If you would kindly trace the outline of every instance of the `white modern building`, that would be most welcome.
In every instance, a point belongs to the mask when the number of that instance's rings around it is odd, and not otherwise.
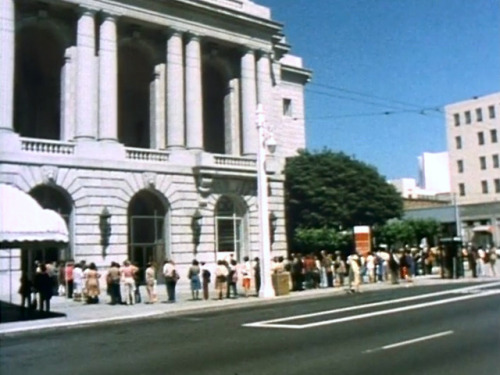
[[[425,152],[420,156],[418,157],[419,171],[419,186],[425,190],[437,194],[450,193],[450,184],[449,161],[448,152],[443,152],[435,153]]]
[[[452,190],[457,196],[458,204],[467,204],[493,202],[500,202],[500,92],[485,96],[448,105],[445,109],[446,117],[447,139],[450,167],[451,186]]]
[[[283,255],[287,250],[284,216],[284,178],[282,173],[285,159],[305,147],[304,88],[311,76],[299,57],[289,55],[290,47],[283,36],[283,25],[272,20],[270,10],[249,0],[23,0],[1,0],[0,5],[0,76],[0,182],[15,186],[36,199],[42,207],[56,210],[65,219],[69,229],[69,246],[63,249],[39,247],[28,252],[1,250],[0,271],[7,271],[5,258],[9,256],[9,277],[19,280],[19,269],[28,269],[34,260],[51,261],[71,258],[106,267],[112,261],[134,260],[141,266],[151,260],[160,265],[166,258],[173,259],[183,270],[194,258],[210,263],[233,254],[238,259],[259,256],[259,230],[257,210],[256,156],[258,145],[255,107],[262,102],[268,125],[272,126],[277,145],[276,154],[268,156],[266,167],[269,181],[269,204],[274,255]]]

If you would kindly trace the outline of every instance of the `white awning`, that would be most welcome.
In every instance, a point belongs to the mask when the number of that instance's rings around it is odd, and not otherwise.
[[[0,247],[19,247],[25,245],[41,242],[48,242],[64,244],[68,242],[68,229],[64,220],[58,213],[52,210],[44,209],[40,206],[36,200],[26,193],[13,186],[0,183]]]
[[[473,228],[473,232],[487,232],[492,233],[493,231],[493,230],[492,226],[488,225],[478,225],[480,226],[476,226]]]

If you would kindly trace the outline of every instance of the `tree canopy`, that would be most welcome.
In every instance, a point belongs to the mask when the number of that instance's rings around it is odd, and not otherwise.
[[[339,231],[358,225],[367,225],[371,226],[384,224],[388,219],[401,217],[403,210],[402,196],[378,172],[374,167],[355,159],[343,153],[337,153],[326,149],[320,152],[301,151],[298,156],[287,159],[285,170],[285,195],[289,235],[293,235],[298,228],[305,229],[332,228]]]

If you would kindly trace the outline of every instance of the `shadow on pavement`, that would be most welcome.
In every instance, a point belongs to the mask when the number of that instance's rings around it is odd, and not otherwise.
[[[55,312],[42,312],[37,310],[29,309],[21,309],[20,305],[15,305],[4,301],[0,301],[0,323],[6,323],[24,321],[37,320],[50,318],[63,317],[67,315],[61,313]]]

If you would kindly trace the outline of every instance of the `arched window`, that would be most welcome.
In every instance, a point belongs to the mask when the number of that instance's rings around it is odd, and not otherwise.
[[[235,204],[234,200],[226,196],[222,196],[217,203],[215,212],[216,226],[216,250],[218,259],[223,259],[232,253],[236,260],[241,260],[245,252],[245,223],[244,210]]]
[[[143,278],[143,272],[148,262],[154,262],[157,269],[162,266],[164,260],[166,255],[165,251],[166,241],[166,221],[167,207],[157,195],[152,192],[147,190],[143,190],[136,194],[132,199],[129,205],[128,211],[129,249],[128,255],[130,260],[138,265],[141,270],[140,274]]]
[[[58,189],[47,185],[40,185],[30,190],[30,195],[45,209],[50,209],[59,213],[65,221],[68,227],[70,241],[70,245],[64,248],[54,247],[40,247],[34,248],[27,252],[22,252],[22,269],[30,274],[34,271],[34,261],[45,262],[57,262],[72,259],[71,245],[72,241],[72,220],[73,206],[70,198]]]

